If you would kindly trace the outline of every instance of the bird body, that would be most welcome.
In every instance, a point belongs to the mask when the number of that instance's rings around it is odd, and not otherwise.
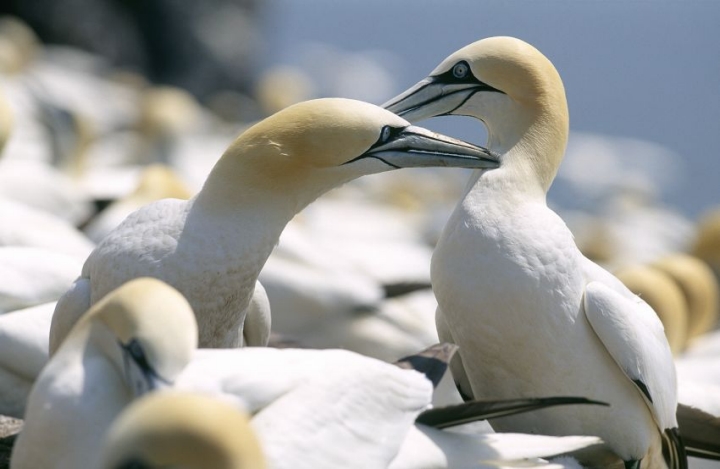
[[[0,415],[22,418],[25,412],[25,404],[33,384],[47,362],[48,356],[48,333],[55,303],[51,302],[7,313],[0,315]]]
[[[550,434],[596,434],[610,445],[636,442],[631,454],[620,455],[628,460],[632,454],[642,454],[650,444],[655,425],[642,397],[614,361],[586,318],[583,304],[585,285],[592,281],[606,282],[621,291],[625,288],[598,267],[591,268],[576,248],[564,223],[539,200],[512,204],[506,197],[493,194],[495,178],[502,187],[502,174],[489,172],[471,190],[449,222],[452,229],[445,231],[436,249],[432,266],[434,289],[440,305],[436,318],[440,338],[461,345],[462,369],[453,366],[454,376],[461,382],[461,391],[469,396],[489,398],[526,397],[530,391],[536,395],[558,395],[569,393],[612,403],[610,409],[592,408],[557,409],[507,418],[493,423],[495,430]],[[607,419],[614,422],[608,433],[598,433],[595,423]],[[518,386],[515,376],[532,383],[531,387]],[[473,256],[468,255],[468,246],[472,246]],[[616,401],[628,405],[613,405]],[[638,427],[648,429],[638,433]],[[635,298],[626,290],[629,299]]]

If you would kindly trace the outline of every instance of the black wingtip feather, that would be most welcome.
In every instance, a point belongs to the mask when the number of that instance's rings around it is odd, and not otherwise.
[[[446,372],[451,358],[458,349],[457,345],[449,343],[438,343],[418,353],[402,358],[395,362],[398,367],[415,370],[424,374],[433,383],[433,387],[437,387],[442,378]]]
[[[551,397],[545,398],[518,399],[491,401],[472,401],[460,404],[430,409],[421,413],[415,422],[440,429],[469,423],[477,421],[498,418],[560,405],[584,404],[608,406],[607,403],[592,400],[581,397]]]

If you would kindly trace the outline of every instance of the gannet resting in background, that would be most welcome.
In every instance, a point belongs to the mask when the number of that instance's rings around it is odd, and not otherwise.
[[[685,297],[688,309],[687,340],[691,342],[696,338],[715,328],[720,314],[720,287],[711,269],[705,262],[691,255],[678,253],[660,258],[652,265],[667,274],[679,285]]]
[[[155,201],[166,198],[189,199],[192,195],[190,191],[169,166],[154,164],[144,168],[139,176],[138,184],[134,191],[122,199],[111,204],[90,221],[83,229],[87,236],[95,242],[99,242],[114,229],[129,215],[143,206]]]
[[[720,278],[720,208],[716,207],[703,215],[697,223],[697,234],[692,246],[691,253],[707,263],[713,268],[716,277]]]
[[[23,309],[0,315],[0,414],[17,418],[23,418],[27,399],[33,384],[48,360],[48,335],[52,316],[55,306],[55,301]]]
[[[146,206],[132,214],[101,242],[85,263],[81,276],[58,303],[51,331],[51,355],[66,334],[68,328],[86,309],[109,291],[130,279],[140,276],[157,277],[174,286],[187,297],[198,319],[200,344],[204,347],[235,347],[243,345],[266,345],[269,335],[270,317],[250,318],[258,327],[244,329],[246,312],[259,273],[284,227],[295,214],[328,190],[360,176],[404,167],[447,166],[490,168],[498,166],[495,157],[482,148],[411,126],[402,118],[371,104],[344,99],[320,99],[294,105],[260,122],[242,134],[218,161],[199,194],[189,201],[165,199]]]
[[[671,352],[656,313],[613,276],[581,255],[565,223],[546,205],[546,194],[562,159],[568,135],[568,110],[562,81],[551,62],[531,46],[515,38],[500,37],[478,41],[450,55],[425,79],[384,106],[412,121],[445,114],[468,115],[481,119],[488,129],[488,147],[502,156],[500,169],[474,172],[464,197],[450,219],[437,246],[431,269],[434,290],[439,304],[436,318],[440,339],[460,345],[460,359],[453,362],[453,376],[466,397],[508,398],[535,395],[577,394],[610,403],[610,408],[584,407],[553,409],[492,422],[495,430],[537,432],[548,434],[591,434],[600,436],[628,466],[662,467],[661,441],[667,444],[670,467],[688,467],[676,426],[677,387]]]
[[[159,469],[171,467],[181,467],[187,469],[262,469],[266,467],[264,456],[256,435],[250,425],[248,416],[234,406],[216,399],[197,394],[165,391],[148,395],[129,405],[115,421],[109,430],[102,450],[103,456],[102,469],[124,469],[132,467],[151,469]]]
[[[56,300],[71,286],[83,262],[75,257],[45,249],[30,247],[6,246],[0,246],[0,314]]]
[[[87,237],[64,219],[57,217],[51,213],[34,208],[17,201],[0,196],[0,220],[4,220],[0,227],[0,246],[29,246],[42,248],[78,257],[81,262],[91,253],[95,246]]]
[[[663,324],[665,334],[668,340],[669,345],[674,355],[679,355],[686,346],[689,314],[687,301],[679,285],[667,274],[651,265],[633,265],[621,268],[614,273],[630,291],[642,298],[657,314]]]
[[[170,386],[189,360],[197,344],[197,329],[192,311],[183,296],[174,289],[155,279],[140,277],[111,292],[81,318],[35,382],[28,400],[24,426],[14,446],[11,461],[11,469],[32,469],[43,468],[70,469],[99,467],[101,443],[108,428],[115,418],[132,399],[156,388]]]

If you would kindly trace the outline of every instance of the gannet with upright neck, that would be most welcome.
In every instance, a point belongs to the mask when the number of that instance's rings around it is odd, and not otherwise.
[[[446,166],[477,168],[497,167],[497,159],[484,149],[413,126],[392,113],[370,104],[346,99],[320,99],[294,105],[260,122],[245,132],[231,145],[212,170],[199,194],[189,201],[166,199],[148,205],[132,214],[101,242],[85,263],[81,276],[58,304],[52,325],[50,352],[56,349],[76,317],[109,291],[128,280],[140,276],[158,277],[182,292],[192,305],[198,319],[200,346],[205,347],[234,347],[244,345],[265,345],[269,338],[269,314],[253,314],[254,310],[267,313],[267,308],[251,308],[247,314],[254,327],[244,327],[247,309],[253,295],[259,273],[285,226],[295,214],[325,192],[357,177],[403,167]]]
[[[425,79],[384,106],[411,121],[439,115],[468,115],[479,119],[488,127],[488,148],[502,156],[500,169],[474,172],[465,195],[453,213],[435,250],[432,265],[433,287],[439,303],[436,320],[440,339],[459,344],[461,358],[453,363],[453,374],[462,393],[471,397],[503,398],[570,393],[608,402],[611,408],[576,408],[554,409],[493,422],[496,430],[535,432],[550,434],[592,434],[600,436],[628,467],[638,467],[641,461],[651,467],[662,467],[661,438],[666,442],[670,467],[688,467],[676,427],[677,386],[672,356],[660,322],[650,307],[624,287],[614,276],[582,256],[564,222],[546,205],[546,195],[563,157],[569,130],[569,118],[563,83],[551,62],[532,46],[515,38],[498,37],[478,41],[450,55]]]

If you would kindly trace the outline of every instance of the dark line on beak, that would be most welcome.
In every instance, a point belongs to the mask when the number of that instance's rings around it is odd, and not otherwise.
[[[381,161],[389,166],[390,166],[396,169],[402,169],[401,167],[393,164],[378,156],[370,154],[364,154],[357,157],[342,164],[341,166],[344,165],[349,164],[362,159],[367,158],[373,158]]]

